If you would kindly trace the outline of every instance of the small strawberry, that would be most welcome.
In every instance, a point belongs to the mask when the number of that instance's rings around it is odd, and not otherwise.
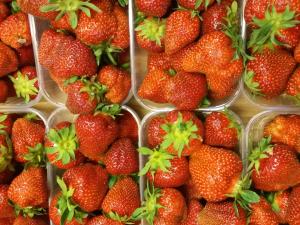
[[[24,13],[31,14],[37,17],[39,17],[43,19],[52,20],[56,17],[58,13],[53,11],[54,12],[48,12],[46,13],[41,11],[40,8],[45,5],[48,4],[48,0],[17,0],[17,4]]]
[[[94,115],[90,114],[86,115],[81,115],[76,119],[75,123],[75,127],[77,136],[79,143],[79,149],[82,154],[90,159],[97,161],[101,154],[105,152],[108,148],[110,144],[112,144],[117,137],[118,133],[118,127],[116,123],[111,116],[101,113]]]
[[[46,220],[42,218],[36,217],[32,218],[28,217],[18,216],[15,220],[13,224],[14,225],[48,225],[48,221],[47,223]]]
[[[140,205],[140,200],[139,189],[137,183],[130,177],[124,177],[117,181],[114,185],[108,192],[102,203],[102,209],[104,213],[109,214],[113,214],[118,216],[130,218],[133,213]]]
[[[267,137],[271,136],[272,138],[272,143],[280,143],[288,145],[298,152],[300,152],[300,120],[300,116],[298,115],[278,115],[265,126],[264,131],[264,136]]]
[[[4,44],[4,43],[0,41],[0,77],[2,77],[8,74],[17,70],[18,68],[19,63],[18,60],[16,53],[9,47]]]
[[[0,80],[0,103],[5,103],[7,100],[9,96],[8,97],[9,88],[8,84],[6,80]]]
[[[0,23],[6,19],[10,14],[10,11],[6,4],[2,2],[0,2]]]
[[[9,204],[8,193],[9,186],[7,185],[0,185],[0,218],[10,218],[15,216],[13,207]]]
[[[213,112],[206,117],[205,124],[204,123],[205,129],[205,136],[204,141],[205,139],[205,144],[218,147],[223,147],[231,149],[233,149],[238,145],[240,134],[241,136],[241,127],[234,118],[231,113],[227,110],[226,110],[222,112]]]
[[[139,25],[135,28],[136,34],[136,39],[138,46],[150,52],[155,53],[159,53],[164,51],[164,44],[166,25],[166,21],[167,20],[158,18],[152,17],[148,17],[138,24]]]
[[[150,180],[156,187],[163,188],[173,188],[181,186],[187,182],[189,178],[189,166],[187,158],[183,157],[179,158],[170,154],[165,151],[160,149],[156,149],[152,150],[146,147],[139,148],[140,155],[141,154],[148,157],[148,160],[144,166],[139,172],[139,176],[147,175],[148,180]]]
[[[168,70],[172,68],[169,55],[168,55],[164,53],[158,53],[154,54],[148,54],[147,65],[148,72],[156,70]]]
[[[26,46],[16,49],[16,50],[18,56],[20,67],[29,66],[33,66],[35,63],[34,55],[33,51],[33,47],[30,45],[31,46]]]
[[[78,148],[78,142],[75,131],[75,125],[65,121],[57,124],[54,129],[50,129],[45,138],[45,150],[47,154],[48,159],[50,163],[61,169],[68,169],[75,166],[79,165],[84,159]]]
[[[300,104],[300,67],[298,67],[294,72],[292,76],[289,78],[285,92],[286,92],[286,94],[290,96],[295,100],[296,104]]]
[[[181,225],[199,225],[198,220],[199,215],[203,207],[199,201],[194,199],[193,199],[189,202],[188,206],[188,210],[187,217],[184,221],[182,221]]]
[[[121,138],[114,142],[106,153],[105,158],[105,165],[108,173],[112,175],[130,175],[130,174],[138,172],[139,168],[139,164],[138,153],[135,147],[129,138]]]
[[[290,195],[288,208],[287,215],[287,220],[288,224],[293,225],[298,225],[300,222],[300,186],[298,185],[292,189],[292,191]]]
[[[122,112],[121,110],[121,115],[117,117],[116,121],[118,125],[119,129],[119,132],[118,137],[121,138],[130,138],[133,143],[137,143],[138,139],[138,125],[135,119],[131,113],[129,111],[123,110]]]
[[[96,216],[92,218],[88,221],[86,225],[122,225],[124,224],[120,222],[115,220],[110,219],[104,216],[100,215],[101,216]]]
[[[23,98],[25,102],[26,103],[30,102],[28,101],[35,99],[39,91],[38,79],[37,78],[36,68],[31,66],[26,66],[22,68],[17,72],[15,72],[13,76],[10,77],[11,80],[16,91],[17,98],[18,97]]]
[[[200,18],[197,16],[192,14],[192,12],[184,10],[176,10],[167,18],[166,22],[165,41],[165,51],[168,55],[176,52],[191,43],[197,39],[200,33]]]
[[[171,0],[163,0],[165,1],[159,0],[152,0],[148,1],[140,0],[135,0],[135,3],[139,11],[148,16],[161,17],[162,17],[166,14],[169,9],[171,5]]]
[[[178,4],[185,8],[198,10],[200,11],[206,9],[207,9],[208,6],[215,2],[215,0],[177,0]]]
[[[253,94],[257,95],[261,95],[267,98],[273,98],[280,95],[285,90],[289,77],[293,71],[296,65],[296,63],[291,55],[287,51],[280,49],[272,51],[270,50],[264,50],[263,52],[252,55],[256,58],[248,62],[247,67],[247,71],[244,77],[244,81],[247,87]]]
[[[285,190],[285,191],[274,192],[269,194],[267,197],[267,199],[271,205],[272,207],[272,209],[276,214],[280,224],[287,224],[287,212],[289,204],[290,191],[289,190]]]

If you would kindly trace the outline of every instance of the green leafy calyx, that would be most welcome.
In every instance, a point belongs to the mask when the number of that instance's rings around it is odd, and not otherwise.
[[[0,145],[0,173],[6,170],[6,169],[10,169],[13,170],[11,163],[12,163],[13,156],[12,143],[10,138],[8,134],[4,134],[5,136],[6,141],[6,145]]]
[[[42,208],[37,208],[29,206],[24,208],[21,207],[10,200],[9,199],[9,203],[14,209],[16,216],[22,215],[23,217],[27,217],[32,218],[36,216],[40,216],[48,214],[47,213],[46,209]]]
[[[118,64],[116,59],[118,54],[119,53],[123,51],[124,50],[111,44],[111,41],[105,41],[98,45],[94,45],[90,46],[96,58],[96,60],[98,67],[101,63],[104,55],[105,56],[111,64],[116,65]]]
[[[227,128],[232,128],[236,129],[238,136],[239,139],[241,136],[242,129],[241,126],[234,117],[231,111],[229,111],[226,107],[225,110],[223,112],[226,117],[227,117],[230,122],[229,127]]]
[[[24,154],[24,158],[27,162],[25,164],[25,168],[34,167],[45,167],[46,165],[46,159],[45,154],[44,147],[40,142],[33,147],[27,146],[28,152],[29,153]]]
[[[115,119],[115,117],[121,115],[121,111],[122,109],[121,105],[117,104],[99,103],[101,104],[98,104],[95,111],[95,115],[100,114],[98,113],[103,113],[108,115]]]
[[[254,81],[254,79],[255,73],[252,71],[245,70],[243,77],[243,80],[248,89],[250,90],[253,95],[262,96],[264,96],[264,94],[262,94],[261,90],[260,85],[259,83]]]

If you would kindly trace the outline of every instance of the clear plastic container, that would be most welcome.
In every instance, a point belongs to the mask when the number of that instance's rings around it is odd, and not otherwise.
[[[131,40],[130,44],[131,66],[132,84],[132,88],[133,94],[139,104],[145,108],[152,111],[163,111],[175,109],[175,107],[170,104],[165,104],[157,103],[144,99],[140,98],[137,93],[139,88],[143,81],[147,73],[147,52],[139,47],[136,42],[135,37],[135,8],[134,1],[129,1],[129,16],[130,34]],[[227,98],[220,101],[212,101],[212,105],[208,107],[204,108],[199,108],[199,110],[206,110],[215,111],[223,109],[233,104],[238,97],[240,93],[242,85],[242,82],[239,82],[236,87],[232,95]],[[243,18],[242,13],[243,11],[241,6],[240,8],[240,19]],[[237,0],[242,6],[242,0]],[[241,34],[243,30],[241,25]],[[242,19],[241,20],[241,24],[242,26]]]
[[[34,54],[35,52],[36,60],[36,64],[37,72],[39,76],[40,80],[40,86],[42,90],[43,94],[44,97],[51,103],[55,106],[58,107],[64,107],[67,97],[67,96],[51,78],[47,69],[43,68],[43,66],[39,63],[38,58],[38,50],[40,42],[41,37],[44,31],[50,28],[49,26],[49,22],[36,17],[30,15],[29,18],[33,40]],[[130,91],[127,97],[123,102],[122,104],[125,104],[131,99],[132,95],[132,91]]]
[[[160,116],[164,115],[173,110],[164,110],[166,111],[152,112],[148,114],[142,119],[141,126],[139,132],[139,147],[148,146],[147,139],[147,135],[146,133],[149,122],[154,118]],[[246,159],[245,149],[243,148],[244,144],[244,126],[242,121],[240,117],[232,111],[229,110],[233,117],[238,123],[241,127],[241,135],[239,140],[239,144],[237,148],[238,153],[242,159],[244,166],[246,162],[247,157]],[[140,189],[142,192],[142,199],[144,199],[144,191],[146,187],[146,177],[144,177],[146,176],[140,177]],[[147,161],[147,157],[140,154],[140,169],[142,169],[146,163]],[[205,111],[197,110],[194,112],[199,112],[205,116],[209,114],[213,111]],[[144,220],[143,219],[142,224],[143,225],[148,225],[148,223]]]

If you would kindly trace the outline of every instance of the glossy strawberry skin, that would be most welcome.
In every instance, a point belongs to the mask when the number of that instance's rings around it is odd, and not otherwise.
[[[159,53],[155,54],[148,54],[147,65],[148,72],[151,71],[158,69],[159,70],[168,70],[172,68],[169,55],[168,55],[164,53]]]
[[[45,219],[36,217],[32,218],[28,217],[18,216],[15,220],[13,224],[14,225],[47,225],[49,224]]]
[[[294,51],[294,57],[297,63],[300,63],[300,42],[296,47]]]
[[[113,36],[111,43],[114,46],[123,49],[125,49],[129,47],[130,38],[129,37],[129,28],[128,17],[125,10],[117,4],[115,4],[113,11],[113,13],[117,20],[117,27],[118,27],[116,32]]]
[[[51,21],[51,25],[54,29],[59,30],[63,30],[71,32],[74,32],[74,30],[71,26],[69,22],[69,18],[68,14],[65,14],[61,19],[57,20],[53,20]]]
[[[13,217],[15,216],[13,207],[9,205],[8,192],[9,185],[0,185],[0,218],[8,218]]]
[[[148,125],[147,128],[147,143],[150,148],[154,148],[160,145],[163,141],[163,136],[165,136],[165,131],[161,129],[161,126],[166,122],[165,118],[161,117],[155,117],[150,120]]]
[[[292,225],[296,225],[300,223],[300,202],[300,187],[299,185],[295,187],[292,190],[289,200],[289,204],[287,214],[287,220],[288,224]]]
[[[133,143],[137,143],[138,139],[138,125],[135,119],[131,113],[127,111],[123,110],[121,113],[122,115],[117,117],[116,121],[118,125],[119,129],[118,137],[121,138],[130,138]]]
[[[203,207],[199,201],[194,199],[193,199],[189,202],[188,207],[188,211],[187,218],[180,224],[183,225],[198,225],[198,218],[199,214],[203,208]]]
[[[48,4],[48,1],[46,0],[17,0],[17,3],[18,5],[24,13],[31,14],[35,16],[39,17],[43,19],[53,20],[56,18],[57,14],[57,12],[51,11],[53,12],[44,13],[40,11],[40,8],[43,6]]]
[[[165,15],[171,5],[171,0],[150,0],[146,1],[142,0],[136,0],[135,3],[139,11],[143,12],[145,15],[150,16],[161,17]]]
[[[17,70],[19,64],[18,59],[16,54],[11,48],[7,46],[2,42],[0,40],[0,77],[2,77],[8,74]]]
[[[7,7],[5,3],[1,2],[0,3],[0,23],[4,20],[10,15],[10,11],[8,7]]]
[[[294,72],[292,76],[290,77],[287,85],[286,92],[288,95],[295,96],[300,95],[300,68],[298,67]]]
[[[91,218],[86,225],[123,225],[123,223],[121,223],[121,222],[110,219],[104,216],[97,216],[92,218]]]
[[[178,0],[178,4],[184,7],[185,8],[191,9],[195,9],[195,8],[197,1],[198,0]],[[204,1],[203,0],[199,8],[196,9],[200,11],[205,9],[205,3],[207,0]],[[216,0],[209,0],[209,5],[210,5]]]

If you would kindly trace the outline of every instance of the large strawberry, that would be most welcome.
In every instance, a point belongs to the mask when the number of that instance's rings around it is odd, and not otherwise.
[[[69,122],[65,121],[59,123],[52,129],[50,129],[45,138],[45,149],[49,162],[59,168],[64,169],[68,169],[75,166],[80,164],[84,159],[78,148],[78,142],[77,137],[75,131],[75,125]]]
[[[272,209],[276,214],[280,224],[287,224],[287,212],[289,204],[290,191],[289,190],[285,190],[285,191],[274,192],[269,194],[267,197],[268,202],[271,204],[272,208]]]
[[[268,123],[267,123],[264,129],[264,136],[268,137],[271,136],[273,144],[274,143],[282,143],[291,146],[295,151],[300,152],[300,120],[300,115],[279,115],[275,117],[273,117],[275,118]]]
[[[32,218],[28,217],[18,216],[14,221],[13,225],[48,225],[48,221],[46,219],[37,217]]]
[[[273,98],[278,96],[283,93],[286,87],[289,77],[293,71],[296,65],[295,61],[288,51],[280,49],[274,50],[269,50],[267,49],[262,52],[254,54],[254,59],[249,61],[247,65],[247,71],[244,76],[244,81],[247,87],[253,94],[257,95],[261,95],[267,98]]]
[[[33,48],[30,44],[30,46],[27,46],[16,49],[17,55],[18,55],[19,63],[21,67],[26,66],[33,66],[35,62],[34,57]]]
[[[4,2],[0,2],[0,23],[4,20],[10,15],[10,11],[6,4]]]
[[[56,12],[51,12],[45,13],[40,10],[41,7],[47,4],[48,4],[48,0],[17,0],[17,3],[20,8],[24,13],[31,14],[38,17],[45,19],[52,20],[56,17],[58,13]]]
[[[293,75],[289,78],[285,92],[286,92],[286,94],[292,97],[296,103],[296,104],[300,104],[300,67],[298,67],[297,70],[294,71]]]
[[[114,220],[113,220],[104,216],[100,215],[101,216],[96,216],[90,219],[86,225],[122,225],[124,224],[118,221]]]
[[[133,143],[137,143],[138,139],[138,125],[135,119],[131,113],[129,111],[123,110],[122,112],[121,110],[121,115],[117,117],[116,121],[118,125],[119,128],[119,132],[118,137],[121,138],[129,138],[131,139]]]
[[[15,216],[13,207],[10,204],[9,206],[8,191],[9,186],[7,185],[0,185],[0,218],[8,218],[13,217]]]
[[[79,149],[82,154],[90,159],[94,160],[98,160],[102,153],[104,153],[117,137],[118,133],[118,128],[116,123],[112,117],[103,113],[99,113],[95,115],[90,114],[84,115],[80,115],[77,119],[75,123],[75,127],[77,136],[79,143]]]
[[[11,48],[7,46],[2,42],[0,40],[0,77],[2,77],[8,74],[17,70],[19,62],[16,54]]]
[[[192,12],[183,10],[177,10],[172,13],[166,20],[165,43],[165,51],[168,55],[176,52],[191,43],[199,36],[200,32],[200,19],[197,15],[193,15]]]
[[[148,16],[162,17],[163,16],[166,14],[168,10],[171,5],[171,0],[152,0],[148,1],[140,0],[135,0],[135,3],[139,11]]]
[[[280,144],[270,145],[270,138],[263,138],[255,149],[254,148],[249,156],[250,163],[249,167],[254,169],[252,173],[252,177],[253,183],[255,188],[266,191],[278,191],[287,189],[296,185],[300,183],[300,164],[295,151],[290,147],[286,145]]]
[[[293,225],[298,225],[300,222],[300,187],[299,185],[295,187],[292,190],[289,200],[289,202],[287,214],[287,220],[288,224]]]
[[[191,9],[199,10],[200,11],[205,9],[210,5],[216,1],[214,0],[178,0],[178,4],[186,8]],[[220,2],[219,0],[217,1]]]
[[[203,207],[199,201],[194,199],[193,199],[189,202],[188,206],[188,210],[187,217],[184,221],[182,221],[181,225],[199,225],[198,220],[200,219],[198,218],[200,213],[203,208]]]

